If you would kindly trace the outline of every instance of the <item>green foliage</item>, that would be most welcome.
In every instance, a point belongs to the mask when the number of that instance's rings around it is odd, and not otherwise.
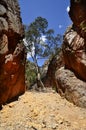
[[[49,57],[52,57],[58,54],[59,54],[59,52],[61,48],[60,45],[61,47],[62,39],[63,39],[62,35],[58,34],[55,36],[54,34],[54,30],[51,29],[46,32],[46,36],[48,47],[47,49],[46,47],[46,51],[49,53]]]
[[[25,71],[26,79],[26,83],[28,88],[33,84],[34,84],[35,81],[36,83],[36,71],[34,65],[35,64],[29,61],[27,61],[26,64],[26,73]]]
[[[54,30],[52,29],[47,30],[49,29],[47,29],[48,25],[48,23],[46,19],[41,17],[37,17],[34,22],[32,22],[27,28],[27,26],[25,27],[26,31],[25,30],[26,34],[26,40],[28,44],[27,51],[30,52],[31,52],[31,56],[33,60],[33,61],[37,61],[37,57],[38,59],[42,58],[49,57],[52,55],[54,55],[58,52],[59,48],[59,42],[61,45],[62,40],[62,36],[59,34],[58,33],[55,37]],[[42,39],[42,36],[45,36],[46,40],[47,41],[43,41]],[[34,48],[34,54],[32,53],[33,51],[32,49]]]
[[[58,45],[59,41],[60,43],[62,39],[61,40],[62,36],[61,35],[57,35],[57,36],[54,35],[54,31],[53,29],[49,29],[48,31],[47,27],[48,29],[48,22],[45,18],[39,17],[37,17],[34,22],[32,22],[29,26],[25,26],[25,35],[28,46],[27,44],[27,52],[29,52],[33,61],[34,65],[34,69],[32,71],[29,67],[28,65],[28,69],[26,73],[27,77],[31,84],[32,83],[36,80],[36,79],[40,81],[41,84],[41,79],[40,79],[41,77],[40,68],[38,64],[38,60],[42,58],[48,58],[55,55],[55,53],[56,55],[59,49]],[[44,36],[46,39],[47,40],[43,41],[42,37]]]
[[[37,57],[38,56],[42,56],[42,55],[44,52],[43,46],[44,48],[46,46],[44,42],[43,42],[41,38],[44,34],[45,35],[47,27],[48,27],[48,23],[46,19],[41,17],[37,17],[34,22],[31,23],[28,27],[28,29],[26,26],[25,30],[26,29],[25,33],[26,31],[25,35],[26,33],[26,38],[28,45],[28,51],[32,53],[32,48],[34,47],[35,48],[34,51],[34,56],[33,54],[31,55],[33,58],[33,59]]]

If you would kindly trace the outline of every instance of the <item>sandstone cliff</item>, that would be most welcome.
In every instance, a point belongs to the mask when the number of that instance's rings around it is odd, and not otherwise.
[[[61,67],[64,65],[63,56],[61,51],[60,53],[54,56],[48,64],[47,67],[48,65],[46,75],[43,80],[43,82],[45,86],[45,87],[49,87],[54,89],[58,92],[56,79],[55,76],[56,71]]]
[[[61,95],[63,95],[67,99],[77,105],[77,106],[84,107],[86,108],[86,0],[81,0],[77,1],[73,0],[70,0],[70,10],[69,14],[72,21],[73,21],[73,25],[67,29],[67,30],[64,36],[63,46],[62,46],[64,61],[65,65],[64,68],[60,68],[56,73],[56,77],[58,86],[57,87]]]
[[[23,93],[24,93],[25,89],[25,56],[24,47],[22,43],[21,42],[24,36],[24,32],[22,24],[22,21],[20,15],[20,9],[17,0],[0,0],[0,105],[10,101],[11,100],[12,100],[16,97],[17,97]]]
[[[45,86],[48,86],[55,87],[57,92],[60,93],[61,96],[63,96],[71,102],[72,102],[76,105],[81,107],[85,107],[86,109],[86,0],[70,0],[70,10],[69,15],[73,23],[74,24],[69,27],[68,27],[64,35],[63,40],[62,50],[63,56],[60,55],[59,59],[58,61],[58,56],[54,57],[50,63],[49,65],[47,74],[45,80]],[[62,57],[64,58],[61,58]]]

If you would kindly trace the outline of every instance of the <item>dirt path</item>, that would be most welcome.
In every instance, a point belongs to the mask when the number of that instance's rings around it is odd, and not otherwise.
[[[0,130],[86,130],[86,109],[80,108],[77,107],[67,101],[59,96],[57,93],[50,92],[46,93],[40,92],[26,92],[23,96],[19,97],[19,100],[4,106],[2,110],[0,112]]]

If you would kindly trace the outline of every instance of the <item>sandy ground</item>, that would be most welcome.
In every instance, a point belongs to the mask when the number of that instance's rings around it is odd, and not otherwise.
[[[59,96],[57,93],[53,92],[48,92],[46,93],[42,92],[38,92],[32,91],[34,92],[27,92],[23,95],[19,97],[18,101],[13,102],[2,107],[4,108],[0,111],[0,130],[86,130],[86,109],[77,107],[71,103],[70,103],[65,99]]]

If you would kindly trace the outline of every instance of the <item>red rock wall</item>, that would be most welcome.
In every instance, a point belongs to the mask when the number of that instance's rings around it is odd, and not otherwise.
[[[78,106],[86,108],[86,0],[70,0],[70,10],[69,14],[71,19],[73,23],[73,25],[69,27],[64,35],[63,43],[62,47],[64,62],[65,66],[64,67],[59,69],[56,73],[57,85],[58,92],[68,100]]]
[[[86,0],[71,0],[70,3],[70,10],[69,14],[72,21],[73,21],[74,27],[74,28],[78,33],[79,34],[86,39]]]
[[[21,42],[24,36],[24,32],[20,15],[20,8],[19,8],[17,0],[9,0],[11,1],[4,0],[0,0],[0,105],[5,104],[5,103],[15,99],[16,98],[20,95],[24,93],[25,91],[25,50],[24,46]]]
[[[63,51],[64,59],[66,68],[73,70],[77,76],[81,79],[85,80],[86,82],[86,12],[85,14],[86,10],[86,0],[78,0],[80,1],[71,0],[70,5],[70,10],[69,14],[73,22],[73,26],[67,29],[67,30],[64,36]]]

